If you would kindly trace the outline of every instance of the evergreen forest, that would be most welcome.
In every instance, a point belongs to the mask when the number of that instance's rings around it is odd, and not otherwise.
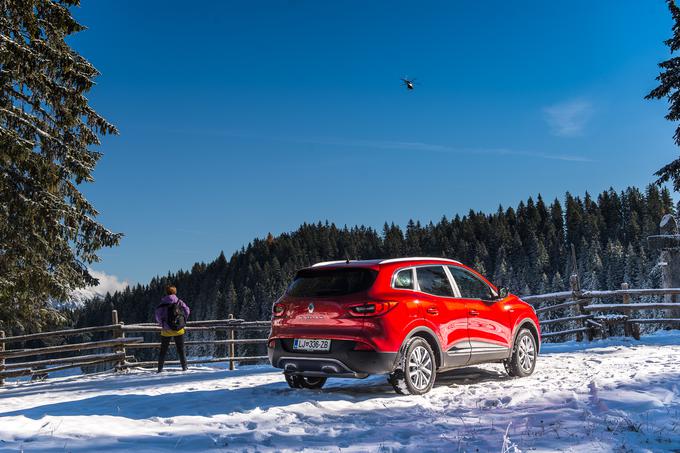
[[[404,228],[394,224],[385,224],[381,231],[365,226],[339,227],[331,223],[302,224],[296,231],[254,240],[228,258],[222,252],[212,263],[195,263],[190,270],[180,270],[90,302],[70,316],[78,327],[109,323],[112,309],[116,309],[124,323],[152,322],[154,309],[163,295],[165,286],[171,283],[178,288],[178,295],[192,307],[192,320],[223,319],[230,315],[247,320],[269,320],[272,303],[281,296],[298,269],[326,260],[387,258],[406,256],[439,256],[457,259],[473,267],[499,286],[507,286],[511,292],[522,295],[563,291],[569,288],[568,276],[572,273],[571,244],[575,247],[582,289],[617,289],[623,281],[635,288],[659,286],[658,252],[647,249],[646,236],[657,234],[660,220],[664,214],[676,212],[676,207],[669,190],[650,184],[644,191],[631,187],[620,192],[610,189],[595,196],[566,194],[563,201],[556,199],[548,203],[540,196],[522,201],[515,207],[499,207],[495,213],[470,212],[426,224],[411,220]]]

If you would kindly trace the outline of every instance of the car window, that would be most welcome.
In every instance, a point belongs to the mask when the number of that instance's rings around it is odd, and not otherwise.
[[[405,269],[399,271],[396,275],[394,281],[394,288],[403,289],[414,289],[413,273],[411,268]]]
[[[427,267],[421,267],[416,269],[418,283],[421,291],[432,295],[452,297],[455,295],[454,294],[444,269],[442,266],[429,266]]]
[[[345,268],[343,269],[308,269],[299,271],[295,278],[287,290],[287,295],[294,297],[321,297],[340,296],[368,290],[373,284],[377,276],[377,272],[371,269],[353,268]]]
[[[470,272],[462,268],[455,266],[448,266],[449,269],[458,287],[463,298],[489,300],[495,297],[493,292],[489,285]]]

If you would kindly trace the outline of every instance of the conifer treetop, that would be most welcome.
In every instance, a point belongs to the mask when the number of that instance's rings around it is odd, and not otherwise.
[[[78,188],[82,183],[94,181],[92,173],[101,155],[95,148],[103,135],[116,134],[118,130],[91,107],[86,96],[99,73],[94,66],[70,47],[65,40],[68,36],[86,29],[72,17],[69,8],[80,4],[78,0],[3,0],[0,16],[0,276],[0,319],[16,319],[18,323],[39,323],[35,313],[46,313],[48,299],[64,299],[72,289],[94,284],[98,281],[88,273],[87,264],[98,261],[97,250],[117,245],[122,235],[111,232],[94,219],[99,213]]]

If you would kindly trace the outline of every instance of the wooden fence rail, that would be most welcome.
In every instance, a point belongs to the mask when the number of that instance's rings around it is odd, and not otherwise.
[[[522,300],[535,306],[541,326],[548,326],[565,323],[572,323],[576,326],[560,331],[543,331],[542,338],[561,338],[575,334],[579,342],[585,333],[589,340],[598,335],[604,337],[612,333],[615,325],[623,325],[625,335],[639,338],[639,324],[676,324],[680,327],[680,302],[632,302],[632,299],[654,296],[680,296],[680,288],[630,289],[627,283],[621,283],[621,290],[602,290],[584,291],[580,290],[577,276],[573,275],[570,279],[572,290],[568,291],[537,295],[523,296]],[[632,317],[631,313],[645,310],[666,310],[670,317],[640,318]],[[549,313],[571,308],[572,314],[553,319],[547,318]],[[594,303],[598,299],[614,299],[621,298],[622,303]],[[553,301],[558,303],[545,305]],[[607,313],[604,315],[597,315],[597,313]]]
[[[38,333],[18,336],[6,337],[2,340],[4,343],[23,342],[40,339],[66,337],[78,336],[87,333],[109,332],[116,328],[116,325],[107,325],[103,326],[99,326],[64,330]]]
[[[0,358],[6,359],[27,357],[67,352],[79,351],[113,347],[122,345],[128,343],[136,343],[143,342],[143,338],[140,337],[136,338],[118,338],[109,340],[81,343],[69,344],[30,349],[12,350],[6,350],[0,353]]]
[[[584,299],[619,297],[624,295],[638,297],[649,296],[680,295],[680,288],[652,288],[650,289],[632,289],[610,290],[603,290],[583,291],[579,292],[569,291],[535,295],[522,296],[522,300],[532,304],[545,301],[558,300],[566,300],[571,298]]]
[[[40,376],[64,369],[113,363],[113,369],[120,370],[137,367],[155,367],[157,361],[140,360],[134,355],[135,351],[160,349],[161,343],[156,340],[148,341],[150,334],[161,332],[161,328],[153,323],[125,324],[119,321],[118,312],[113,310],[110,325],[86,327],[6,337],[4,332],[0,331],[0,386],[8,378],[26,376]],[[534,305],[542,326],[548,328],[566,323],[572,326],[560,331],[543,331],[542,337],[546,339],[562,339],[574,334],[578,340],[611,334],[614,326],[623,324],[625,334],[639,338],[639,325],[656,323],[680,325],[680,302],[635,302],[634,299],[651,296],[680,296],[680,288],[630,289],[625,282],[619,290],[595,291],[581,291],[577,276],[570,278],[572,290],[547,294],[524,296],[523,300]],[[262,355],[236,356],[236,345],[265,345],[267,341],[264,332],[257,338],[237,338],[236,333],[262,332],[270,330],[270,321],[246,321],[234,318],[231,314],[228,319],[216,320],[192,321],[187,323],[186,330],[189,340],[184,342],[187,347],[206,346],[224,346],[227,350],[225,357],[208,357],[189,360],[190,364],[229,362],[229,369],[233,370],[236,363],[262,361],[268,358]],[[55,340],[63,342],[74,337],[80,337],[81,341],[49,346],[9,349],[7,345],[22,344],[39,340]],[[646,310],[667,310],[668,317],[639,318],[631,315]],[[191,340],[192,332],[214,332],[213,338]],[[599,299],[620,299],[621,303],[595,303]],[[569,312],[553,319],[546,318],[552,313],[560,310]],[[107,334],[110,338],[91,341],[92,335]],[[62,353],[77,354],[64,357],[52,357]],[[29,361],[16,361],[24,358],[36,358]],[[218,340],[218,332],[225,334]],[[84,351],[90,351],[85,354],[77,355]],[[172,365],[179,362],[167,361]]]
[[[160,333],[161,328],[155,324],[147,323],[127,325],[119,321],[118,312],[113,310],[111,316],[112,322],[108,325],[69,329],[6,337],[4,332],[0,331],[0,386],[6,378],[29,376],[42,376],[65,369],[113,363],[114,370],[123,370],[134,367],[147,367],[156,366],[157,361],[139,360],[133,355],[128,355],[128,351],[159,349],[161,344],[158,340],[149,342],[144,336],[127,336],[131,334]],[[229,362],[229,368],[233,370],[236,363],[267,360],[267,356],[258,355],[250,356],[237,356],[235,345],[265,345],[267,341],[263,334],[258,338],[236,338],[236,332],[256,332],[270,329],[270,321],[257,321],[249,322],[239,319],[234,319],[231,314],[229,319],[219,320],[189,321],[185,329],[190,338],[192,332],[224,332],[228,334],[228,339],[206,339],[185,341],[186,347],[205,346],[227,346],[227,357],[212,357],[189,360],[189,364]],[[9,349],[8,345],[46,340],[63,342],[72,337],[82,337],[80,341],[48,346]],[[107,334],[111,338],[92,341],[81,341],[93,334]],[[67,357],[52,357],[64,353],[75,354]],[[16,361],[31,357],[38,359],[29,361]],[[97,350],[83,355],[79,352]],[[167,361],[166,364],[176,364],[176,361]]]

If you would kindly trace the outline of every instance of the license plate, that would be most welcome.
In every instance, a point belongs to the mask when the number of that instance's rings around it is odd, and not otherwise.
[[[293,346],[293,350],[316,351],[330,351],[331,340],[325,339],[294,339]]]

